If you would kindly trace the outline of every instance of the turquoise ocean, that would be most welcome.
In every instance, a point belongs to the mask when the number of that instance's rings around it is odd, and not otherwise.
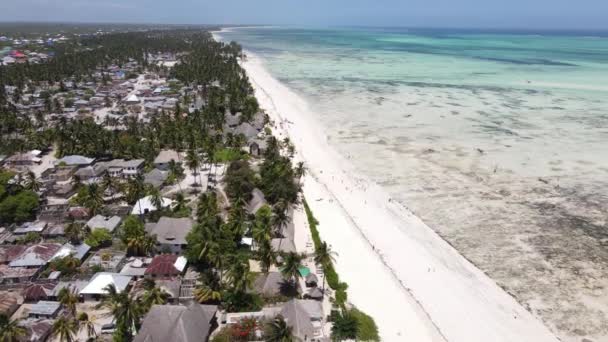
[[[574,31],[468,30],[381,28],[227,28],[218,34],[224,40],[234,40],[262,60],[265,68],[277,79],[306,100],[333,147],[350,159],[359,172],[375,181],[422,219],[465,256],[508,291],[566,341],[579,341],[583,337],[608,341],[608,248],[608,32]]]

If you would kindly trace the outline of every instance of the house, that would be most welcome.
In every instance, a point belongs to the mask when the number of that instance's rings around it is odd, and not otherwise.
[[[181,342],[194,342],[207,341],[210,334],[216,325],[216,318],[217,306],[211,305],[201,305],[197,303],[193,303],[187,306],[177,305],[154,305],[150,310],[144,319],[141,328],[135,337],[134,342],[166,341]]]
[[[78,245],[73,245],[70,243],[66,243],[57,251],[49,261],[56,259],[64,258],[68,256],[71,256],[81,261],[83,260],[88,253],[90,251],[91,247],[85,243],[82,243]]]
[[[110,176],[114,177],[131,178],[136,176],[142,173],[145,160],[143,159],[135,159],[131,160],[115,159],[107,164],[107,170]]]
[[[321,341],[324,337],[323,329],[324,317],[322,306],[320,302],[313,300],[308,300],[292,299],[283,306],[280,313],[284,318],[288,326],[292,328],[292,332],[293,336],[302,341]]]
[[[2,245],[4,246],[0,246],[0,264],[7,264],[23,253],[27,248],[27,246],[23,245]]]
[[[181,254],[187,245],[186,237],[193,227],[193,221],[189,218],[177,218],[161,217],[159,221],[155,224],[146,224],[146,230],[149,234],[156,235],[156,241],[157,251],[170,253]]]
[[[62,182],[70,180],[72,176],[76,171],[77,166],[58,166],[50,168],[41,173],[42,178],[57,182]]]
[[[108,230],[109,232],[113,232],[120,224],[122,220],[119,216],[111,216],[96,215],[87,222],[86,224],[91,230],[101,228]]]
[[[134,215],[144,215],[150,213],[148,212],[156,211],[158,208],[152,203],[151,196],[146,196],[136,202],[132,209],[131,214]],[[162,198],[161,208],[162,207],[164,208],[169,207],[173,204],[173,200],[166,198]]]
[[[99,181],[107,169],[105,165],[101,163],[96,164],[84,167],[75,172],[75,176],[77,176],[82,182],[87,183],[95,182]]]
[[[138,104],[141,102],[139,98],[134,94],[129,95],[124,101],[127,105],[133,105]]]
[[[38,217],[39,220],[49,222],[63,222],[67,216],[67,212],[70,206],[66,204],[53,204],[51,205],[46,205],[41,208]]]
[[[25,283],[30,281],[35,277],[39,270],[38,268],[16,267],[11,267],[3,263],[0,267],[0,284],[10,284]]]
[[[20,322],[19,325],[23,327],[26,331],[25,336],[20,337],[19,342],[33,342],[46,341],[50,335],[52,331],[53,321],[48,319],[33,319],[29,318]]]
[[[9,267],[25,267],[38,268],[46,265],[55,254],[61,249],[62,245],[57,243],[40,243],[28,247],[21,255],[9,263]]]
[[[263,206],[267,204],[267,202],[265,199],[264,195],[260,189],[256,188],[252,191],[252,196],[246,207],[249,213],[254,214]]]
[[[63,157],[55,162],[55,165],[61,165],[74,166],[83,167],[91,165],[95,160],[94,158],[89,158],[79,155],[71,155]]]
[[[61,184],[55,184],[49,191],[48,195],[54,197],[60,198],[66,200],[75,194],[77,190],[75,184],[71,183],[63,183]]]
[[[170,278],[178,276],[182,274],[186,268],[187,260],[185,257],[172,254],[162,254],[154,257],[152,261],[146,269],[144,273],[145,277],[157,279],[158,278]]]
[[[153,169],[153,170],[145,174],[144,179],[144,184],[146,184],[150,185],[155,188],[159,188],[164,184],[168,177],[169,173],[170,172],[160,170],[158,169]]]
[[[6,317],[11,317],[15,311],[19,308],[19,300],[17,294],[12,292],[8,292],[2,291],[0,294],[0,316],[3,315]]]
[[[109,285],[114,285],[118,293],[125,291],[129,285],[132,277],[114,273],[104,272],[100,272],[95,274],[89,282],[79,293],[86,300],[97,300],[108,294],[105,288]]]
[[[54,300],[57,300],[59,295],[61,291],[65,288],[74,293],[79,293],[89,282],[85,280],[71,280],[69,281],[59,281],[55,286],[48,297]]]
[[[23,290],[21,294],[24,299],[24,301],[29,302],[36,302],[40,300],[44,300],[49,299],[56,284],[50,283],[41,283],[39,284],[32,284],[28,286]]]
[[[284,278],[280,272],[269,272],[266,274],[262,273],[258,274],[252,284],[251,291],[265,297],[272,297],[284,295],[288,295],[293,291],[293,287],[288,280]]]
[[[154,160],[154,165],[157,169],[165,171],[169,170],[169,164],[172,159],[176,163],[181,164],[181,160],[179,155],[177,151],[173,150],[161,150],[157,156]]]
[[[16,235],[25,235],[29,233],[36,233],[40,234],[47,226],[47,222],[41,221],[36,221],[34,222],[26,222],[17,228],[13,230],[13,234]]]
[[[36,156],[29,152],[24,153],[20,153],[13,155],[9,157],[4,160],[4,166],[11,168],[16,168],[18,169],[35,165],[40,164],[42,160],[40,157]]]
[[[121,276],[122,275],[130,276],[136,279],[139,279],[144,277],[146,269],[147,269],[148,265],[152,262],[152,258],[140,258],[130,257],[120,272]]]
[[[31,306],[30,310],[27,317],[36,318],[55,318],[59,312],[61,308],[61,303],[54,301],[46,301],[42,300],[37,303]]]
[[[249,143],[248,147],[248,151],[247,151],[250,155],[258,157],[264,154],[265,151],[267,147],[267,144],[265,140],[259,139],[255,139]]]

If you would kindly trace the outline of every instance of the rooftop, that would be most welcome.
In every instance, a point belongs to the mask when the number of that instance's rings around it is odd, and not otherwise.
[[[35,245],[29,246],[19,257],[12,261],[8,264],[12,267],[27,267],[42,266],[46,265],[51,258],[61,249],[62,245],[55,243],[40,243]]]
[[[30,310],[29,315],[33,315],[52,316],[56,314],[59,310],[61,306],[60,302],[50,301],[40,301],[33,305]]]
[[[116,287],[117,292],[121,292],[125,290],[132,278],[131,276],[127,276],[115,273],[104,272],[100,272],[95,274],[89,282],[85,288],[80,291],[80,294],[107,294],[105,287],[112,284]]]

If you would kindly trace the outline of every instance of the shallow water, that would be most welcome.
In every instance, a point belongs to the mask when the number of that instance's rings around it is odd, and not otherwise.
[[[351,159],[357,169],[377,182],[424,220],[458,250],[539,317],[565,341],[580,341],[585,337],[595,341],[608,341],[608,34],[599,32],[503,32],[383,29],[346,29],[326,30],[259,28],[232,30],[220,33],[223,39],[236,40],[263,59],[268,70],[277,78],[306,99],[324,127],[331,144]]]

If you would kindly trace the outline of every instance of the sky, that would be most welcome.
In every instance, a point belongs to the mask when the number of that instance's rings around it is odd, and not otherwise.
[[[183,24],[251,24],[324,26],[380,26],[477,28],[568,29],[608,29],[608,0],[394,0],[193,0],[0,0],[0,21],[33,21],[151,23]]]

